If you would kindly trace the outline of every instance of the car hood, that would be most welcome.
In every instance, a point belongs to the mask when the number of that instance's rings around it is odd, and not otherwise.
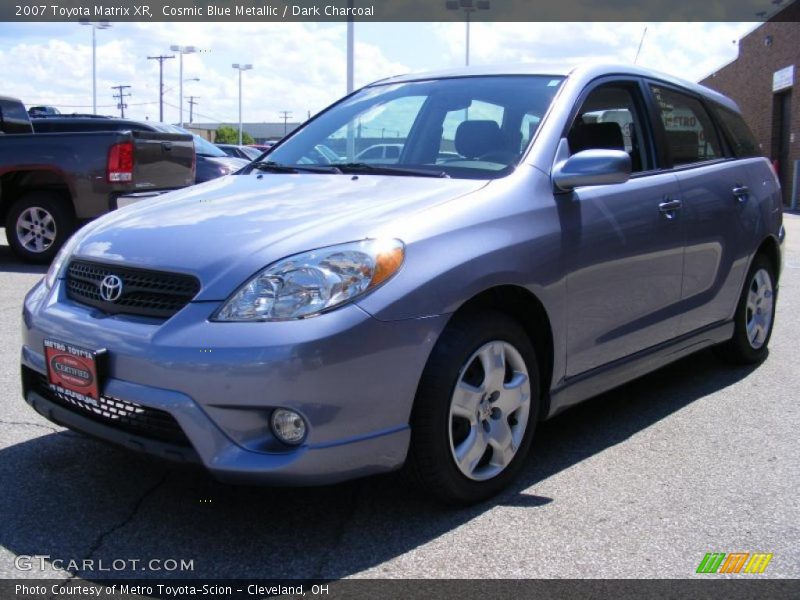
[[[404,231],[394,231],[393,223],[407,223],[410,215],[477,190],[486,185],[487,181],[392,176],[305,174],[264,174],[227,176],[148,200],[108,214],[89,225],[72,255],[104,262],[195,274],[203,285],[197,301],[223,300],[255,272],[283,257],[321,247],[383,235],[403,239]]]

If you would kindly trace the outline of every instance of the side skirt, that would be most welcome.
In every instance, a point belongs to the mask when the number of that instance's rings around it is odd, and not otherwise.
[[[567,408],[647,374],[691,354],[703,349],[728,340],[733,336],[734,324],[731,320],[710,326],[656,346],[564,380],[550,393],[550,409],[546,418],[550,418]]]

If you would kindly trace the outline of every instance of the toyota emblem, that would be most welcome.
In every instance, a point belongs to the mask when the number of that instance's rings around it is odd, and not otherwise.
[[[122,281],[117,275],[107,275],[101,282],[99,286],[99,292],[102,299],[108,302],[115,302],[121,297],[123,285]]]

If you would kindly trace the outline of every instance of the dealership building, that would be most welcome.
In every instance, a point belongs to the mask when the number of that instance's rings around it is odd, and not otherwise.
[[[784,203],[793,207],[800,207],[800,111],[800,89],[797,89],[800,64],[800,2],[793,2],[739,40],[738,58],[699,82],[730,97],[736,101],[766,156],[770,157],[777,170],[784,192]]]

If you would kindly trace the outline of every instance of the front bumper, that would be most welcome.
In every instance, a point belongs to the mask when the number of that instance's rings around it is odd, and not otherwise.
[[[207,321],[219,303],[192,303],[165,322],[130,316],[108,316],[66,298],[60,281],[49,293],[41,283],[28,294],[24,304],[22,363],[24,373],[45,374],[43,344],[45,337],[92,349],[109,351],[102,393],[111,398],[170,414],[189,441],[184,447],[120,429],[112,419],[105,422],[55,401],[22,377],[26,400],[48,419],[115,443],[167,458],[200,463],[223,481],[299,484],[322,484],[395,469],[404,463],[410,436],[408,422],[419,378],[432,348],[445,324],[445,316],[383,323],[353,304],[313,319],[274,323],[214,323]],[[286,447],[270,434],[268,422],[273,408],[288,407],[301,413],[308,426],[308,436],[300,447]]]

